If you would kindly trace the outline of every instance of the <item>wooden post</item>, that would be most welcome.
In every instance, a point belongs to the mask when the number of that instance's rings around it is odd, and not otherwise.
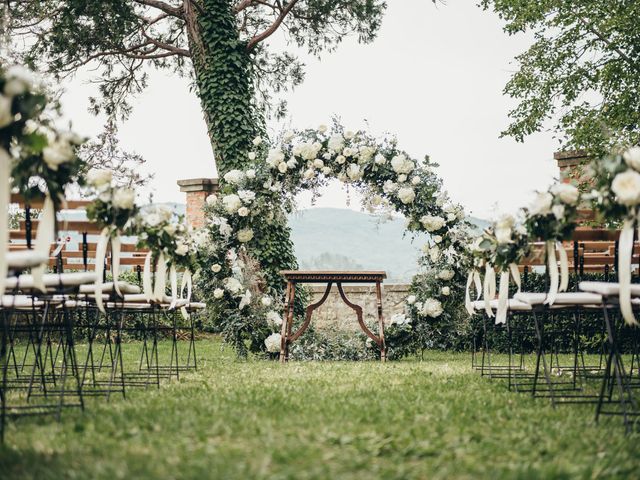
[[[384,321],[382,305],[382,300],[381,283],[378,281],[376,285],[377,308],[378,314],[379,329],[380,347],[381,361],[384,362],[386,361],[386,346],[384,332]]]

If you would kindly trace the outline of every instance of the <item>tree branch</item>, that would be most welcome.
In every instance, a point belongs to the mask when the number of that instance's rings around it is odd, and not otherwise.
[[[148,41],[160,48],[177,55],[185,56],[186,57],[190,57],[190,53],[188,50],[180,48],[164,42],[162,42],[152,37],[148,34],[144,28],[140,29],[144,37],[148,39]]]
[[[281,11],[280,15],[279,15],[271,26],[259,34],[255,36],[248,42],[246,47],[248,51],[252,50],[257,44],[263,41],[271,35],[277,30],[284,20],[288,13],[292,10],[295,5],[299,0],[291,0]]]
[[[242,0],[241,2],[236,5],[233,9],[234,13],[237,14],[243,10],[244,10],[250,6],[253,2],[253,0]]]
[[[633,60],[624,52],[620,48],[615,45],[590,23],[580,16],[577,16],[578,20],[593,34],[609,48],[619,55],[619,57],[627,63],[633,68],[640,73],[640,65]]]
[[[179,7],[174,7],[160,0],[134,0],[136,3],[156,8],[168,14],[177,18],[183,18],[182,13],[182,9]]]

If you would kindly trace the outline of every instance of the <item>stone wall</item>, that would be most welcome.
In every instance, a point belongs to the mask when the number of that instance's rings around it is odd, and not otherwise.
[[[318,330],[328,329],[333,331],[340,330],[347,332],[352,331],[360,331],[355,311],[348,307],[342,300],[335,285],[324,304],[314,311],[312,325]],[[364,319],[367,325],[377,325],[377,313],[375,285],[368,286],[344,285],[344,290],[347,297],[351,302],[363,307]],[[393,314],[404,312],[404,301],[408,294],[409,284],[383,284],[383,314],[387,325]],[[321,298],[325,290],[325,285],[313,285],[308,287],[311,295],[310,303],[315,303]]]

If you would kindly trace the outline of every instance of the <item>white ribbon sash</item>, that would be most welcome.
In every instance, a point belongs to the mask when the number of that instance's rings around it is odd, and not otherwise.
[[[560,282],[559,291],[563,292],[567,291],[569,283],[569,272],[568,259],[566,251],[563,244],[561,242],[557,242],[557,246],[559,254],[560,266]]]
[[[510,272],[507,270],[500,273],[500,281],[498,299],[498,305],[496,315],[495,324],[502,324],[506,323],[507,314],[508,308],[509,284]]]
[[[121,254],[121,239],[118,232],[116,232],[115,236],[111,238],[111,264],[113,281],[115,290],[119,297],[124,298],[120,290],[119,285],[120,256]]]
[[[153,252],[149,251],[145,258],[143,273],[143,291],[146,301],[149,302],[152,300],[153,296],[152,284],[151,271],[151,267],[152,253]]]
[[[516,286],[517,288],[517,292],[520,293],[521,291],[521,278],[519,269],[517,264],[513,263],[512,262],[509,266],[509,270]]]
[[[493,300],[495,296],[496,285],[495,284],[495,272],[492,266],[487,262],[485,269],[485,275],[484,282],[483,291],[485,310],[486,313],[490,318],[495,317],[491,308],[491,300]]]
[[[54,203],[48,194],[44,201],[43,209],[39,221],[34,251],[48,258],[51,246],[55,239],[55,227],[56,217]],[[46,293],[46,287],[43,280],[44,273],[48,263],[48,261],[37,267],[32,268],[32,272],[34,288]]]
[[[474,284],[476,291],[476,300],[480,300],[482,296],[482,281],[480,275],[480,273],[476,270],[474,270],[473,277]]]
[[[9,155],[5,149],[0,146],[0,299],[4,293],[8,269],[7,254],[9,250],[9,222],[8,209],[10,202],[10,159]]]
[[[106,253],[109,242],[109,228],[104,228],[101,232],[97,245],[96,250],[95,266],[96,280],[95,286],[96,304],[100,312],[105,313],[102,296],[102,291],[104,268]]]
[[[161,252],[158,258],[156,264],[155,281],[154,283],[153,298],[157,303],[162,303],[165,295],[166,287],[167,265],[165,258],[163,253]]]
[[[172,264],[170,268],[170,274],[169,272],[170,280],[171,296],[171,300],[170,309],[174,309],[176,305],[178,300],[177,283],[178,283],[177,276],[177,272],[174,264]]]
[[[186,287],[187,293],[186,300],[188,305],[191,299],[192,293],[192,276],[191,271],[187,269],[183,274],[180,290],[180,299],[185,299],[184,295],[184,291]],[[180,310],[184,319],[188,320],[190,317],[188,312],[186,306],[182,306]]]
[[[548,271],[550,279],[550,288],[544,303],[552,306],[556,299],[559,287],[559,275],[556,254],[556,247],[554,241],[547,241],[546,243],[547,261]]]
[[[631,294],[630,290],[631,280],[631,265],[633,250],[633,243],[635,219],[626,219],[623,225],[619,240],[619,247],[618,264],[620,291],[619,296],[620,309],[625,322],[629,325],[639,325],[634,315],[631,304]]]
[[[472,301],[471,303],[470,291],[470,287],[473,281],[474,271],[469,271],[466,284],[465,295],[465,308],[470,315],[474,315],[474,309]]]

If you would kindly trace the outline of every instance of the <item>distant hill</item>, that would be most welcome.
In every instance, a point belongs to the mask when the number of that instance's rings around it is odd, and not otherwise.
[[[409,281],[416,272],[420,248],[428,237],[424,234],[414,236],[405,231],[405,218],[399,218],[383,221],[376,216],[348,209],[314,208],[295,213],[289,218],[296,255],[302,268],[323,269],[346,269],[385,270],[390,281],[400,282]],[[487,222],[472,217],[470,221],[480,227],[486,226]]]

